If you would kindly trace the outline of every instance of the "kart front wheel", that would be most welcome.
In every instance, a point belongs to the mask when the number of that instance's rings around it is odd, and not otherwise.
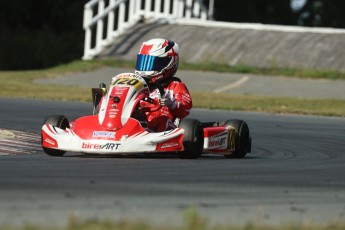
[[[51,115],[53,116],[49,116],[44,120],[43,124],[47,124],[52,125],[61,129],[65,130],[65,129],[70,127],[67,118],[63,115]],[[43,147],[44,152],[49,155],[52,156],[63,156],[65,153],[65,151],[63,151],[55,149],[47,148]],[[43,142],[42,136],[41,138],[41,142]]]
[[[235,130],[235,151],[230,155],[223,155],[227,158],[241,158],[245,157],[246,154],[251,151],[251,139],[249,131],[249,128],[246,122],[239,120],[233,119],[235,120],[229,120],[224,123],[234,128]]]
[[[184,129],[184,135],[183,142],[184,150],[183,152],[179,152],[178,154],[181,159],[194,159],[199,158],[203,150],[204,139],[203,130],[201,124],[198,120],[192,119],[183,119],[180,124],[179,127],[183,129]]]

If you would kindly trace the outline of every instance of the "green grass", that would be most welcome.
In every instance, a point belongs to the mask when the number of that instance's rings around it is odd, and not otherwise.
[[[185,210],[182,221],[182,224],[171,224],[159,225],[144,221],[123,220],[119,221],[104,220],[100,221],[91,220],[79,221],[75,216],[71,215],[69,218],[67,226],[62,227],[46,226],[44,227],[36,225],[26,225],[21,227],[1,226],[0,230],[345,230],[345,221],[335,221],[322,224],[315,224],[306,222],[299,224],[294,224],[270,225],[259,223],[248,223],[244,225],[234,225],[230,224],[226,225],[216,225],[214,224],[210,225],[208,219],[202,216],[193,208],[189,208]]]
[[[173,226],[161,226],[153,225],[143,221],[143,222],[137,221],[139,222],[125,221],[118,222],[104,221],[100,222],[94,221],[87,221],[79,223],[73,225],[69,225],[66,227],[42,227],[33,225],[29,225],[21,227],[0,227],[0,230],[345,230],[345,223],[330,223],[321,225],[307,224],[294,224],[279,226],[260,225],[250,224],[243,226],[228,225],[226,226],[210,226],[204,225],[175,227]]]
[[[345,101],[332,99],[303,99],[289,98],[271,97],[247,95],[216,94],[212,93],[192,92],[193,104],[194,107],[214,109],[239,110],[242,111],[251,111],[275,113],[283,113],[298,114],[311,115],[334,116],[338,116],[345,117]]]
[[[103,60],[85,61],[76,61],[48,69],[31,71],[0,71],[0,78],[1,86],[0,97],[6,97],[29,98],[37,99],[60,100],[87,101],[91,101],[90,89],[67,86],[33,84],[34,79],[43,78],[51,78],[63,75],[68,73],[88,71],[103,67],[127,67],[131,68],[136,64],[132,61],[123,61],[108,59]],[[277,113],[289,113],[306,114],[330,116],[340,116],[345,117],[345,102],[342,100],[327,100],[266,97],[251,95],[238,95],[192,92],[193,103],[194,107],[216,109],[240,110],[249,111],[259,111]],[[207,63],[203,65],[187,64],[181,63],[181,69],[205,70],[214,71],[227,71],[257,74],[272,74],[298,76],[313,78],[345,79],[345,74],[340,72],[320,71],[294,70],[260,69],[252,67],[240,66],[232,67]]]
[[[218,72],[241,73],[270,76],[282,76],[298,78],[317,79],[327,79],[331,80],[344,79],[345,81],[345,72],[334,71],[332,70],[327,70],[303,69],[285,68],[281,68],[276,66],[272,66],[269,68],[262,68],[240,64],[235,66],[230,66],[226,64],[221,64],[209,62],[200,64],[181,62],[178,69],[188,70],[211,71]],[[133,68],[135,65],[135,61],[131,61],[108,59],[104,59],[100,60],[92,61],[89,63],[95,65],[95,61],[99,65],[108,66],[113,67],[113,66]]]
[[[32,83],[34,79],[54,76],[51,72],[47,71],[23,71],[19,72],[0,72],[0,80],[2,83],[0,94],[1,97],[31,98],[36,99],[63,100],[67,100],[88,101],[88,98],[84,95],[90,95],[90,90],[80,88],[64,86],[45,85],[35,84]]]
[[[183,63],[179,66],[183,69],[194,70],[213,71],[218,72],[241,73],[269,76],[281,76],[298,78],[313,79],[328,79],[330,80],[345,79],[345,73],[343,72],[328,70],[321,70],[301,69],[285,68],[281,68],[273,66],[269,68],[260,68],[251,66],[243,65],[230,66],[225,64],[219,64],[211,63],[199,64]]]
[[[300,69],[288,68],[282,68],[274,66],[267,68],[262,68],[240,64],[235,66],[230,66],[226,64],[220,64],[209,62],[200,64],[181,62],[178,69],[189,70],[212,71],[219,72],[240,73],[244,73],[257,75],[274,76],[282,76],[299,78],[318,79],[331,79],[329,80],[344,79],[345,81],[345,72],[342,72],[330,70]],[[84,71],[88,71],[102,67],[125,67],[134,69],[135,65],[135,61],[108,59],[97,59],[99,60],[85,61],[78,60],[64,65],[59,65],[57,67],[46,69],[54,74],[56,73],[60,73]]]

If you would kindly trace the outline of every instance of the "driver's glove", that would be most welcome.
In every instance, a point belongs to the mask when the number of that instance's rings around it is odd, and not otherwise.
[[[168,92],[164,94],[159,100],[161,106],[166,106],[170,109],[168,110],[174,110],[176,107],[177,106],[175,98]]]

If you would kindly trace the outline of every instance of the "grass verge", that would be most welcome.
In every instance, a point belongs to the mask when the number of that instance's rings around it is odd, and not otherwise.
[[[255,75],[276,76],[282,76],[299,78],[316,79],[325,79],[334,80],[341,79],[345,80],[345,72],[336,71],[330,70],[325,70],[285,68],[274,66],[267,68],[263,68],[245,65],[241,64],[234,66],[230,66],[226,64],[223,64],[208,62],[200,64],[181,62],[178,69],[188,70],[211,71],[218,72],[241,73],[251,74]],[[49,76],[53,76],[57,74],[72,72],[88,71],[96,69],[102,67],[122,67],[131,68],[131,69],[135,67],[135,61],[124,60],[116,59],[111,59],[100,59],[96,60],[86,61],[77,60],[70,63],[61,65],[43,70],[37,71],[27,71],[30,72],[40,72],[48,74]]]
[[[210,225],[208,219],[203,217],[193,208],[187,208],[184,213],[182,225],[179,226],[170,224],[162,225],[155,225],[146,221],[136,221],[124,220],[115,222],[110,220],[98,221],[92,220],[80,221],[73,216],[70,216],[67,226],[63,227],[44,227],[32,225],[27,225],[20,227],[12,227],[8,226],[4,227],[0,227],[0,230],[341,230],[345,229],[345,222],[341,221],[335,221],[322,224],[315,224],[308,222],[297,224],[285,224],[277,226],[249,223],[242,226],[236,225]]]
[[[210,63],[200,64],[182,63],[180,67],[183,69],[192,70],[213,71],[218,72],[241,73],[251,74],[255,75],[272,76],[281,76],[298,78],[311,79],[323,79],[334,80],[345,79],[345,73],[343,72],[328,70],[317,70],[305,69],[283,68],[273,66],[269,68],[261,68],[252,66],[242,65],[231,66],[224,64],[218,64],[208,62]]]
[[[88,61],[78,61],[48,69],[32,71],[0,71],[0,80],[2,84],[0,94],[1,97],[10,97],[40,99],[57,100],[91,101],[90,89],[66,86],[46,85],[34,84],[32,80],[40,78],[50,78],[73,72],[77,72],[88,71],[107,66],[126,67],[130,67],[134,66],[134,62],[124,61],[115,61],[111,59]],[[196,92],[192,92],[193,101],[194,107],[216,109],[221,109],[251,111],[257,111],[277,113],[290,113],[332,116],[341,116],[345,117],[345,102],[342,100],[333,100],[303,99],[287,98],[267,97],[248,95],[234,95]],[[184,69],[230,71],[226,66],[207,64],[203,65],[181,64]],[[238,66],[238,72],[262,73],[260,69],[252,69]],[[345,78],[344,73],[338,73],[334,75],[329,73],[328,77],[332,79]],[[273,69],[270,72],[275,73]]]
[[[287,98],[271,97],[247,95],[216,94],[212,93],[192,92],[193,104],[194,107],[214,109],[237,110],[276,113],[283,113],[298,114],[311,115],[334,116],[338,116],[345,117],[345,101],[341,100],[327,99],[305,99]]]
[[[315,79],[327,79],[332,80],[345,79],[345,72],[342,72],[330,70],[324,70],[306,69],[284,68],[273,66],[269,68],[263,68],[245,65],[241,64],[233,66],[230,66],[226,64],[222,64],[210,62],[207,62],[200,64],[182,62],[179,67],[180,69],[187,70],[211,71],[218,72],[241,73],[270,76],[282,76],[298,78]],[[134,68],[136,62],[132,61],[123,60],[105,59],[84,62],[86,61],[78,61],[74,62],[74,66],[80,66],[84,68],[84,69],[105,66],[112,67],[116,66],[119,67],[123,67]]]

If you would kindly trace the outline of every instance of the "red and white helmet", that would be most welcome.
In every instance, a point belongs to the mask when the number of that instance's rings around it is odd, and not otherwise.
[[[159,38],[155,38],[150,40],[143,43],[137,56],[136,67],[135,73],[144,76],[153,80],[163,81],[173,76],[176,72],[178,67],[179,59],[179,48],[177,43],[164,39]]]

